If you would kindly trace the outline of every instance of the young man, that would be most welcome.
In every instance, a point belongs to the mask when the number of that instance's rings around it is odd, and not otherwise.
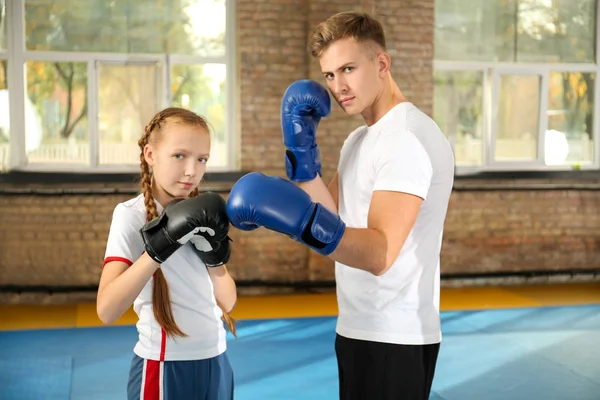
[[[439,303],[440,254],[444,223],[454,176],[454,158],[450,145],[434,121],[405,98],[390,73],[391,60],[387,51],[382,24],[367,14],[348,12],[332,16],[317,27],[310,39],[311,53],[318,59],[330,93],[348,115],[361,115],[366,123],[349,134],[342,147],[337,171],[327,187],[321,178],[321,163],[315,136],[320,119],[329,114],[329,95],[323,87],[312,81],[298,81],[290,86],[284,96],[282,106],[282,125],[288,178],[299,186],[285,180],[256,173],[249,174],[236,183],[229,197],[228,210],[232,225],[248,231],[260,226],[286,234],[336,261],[335,266],[339,314],[335,347],[338,362],[340,399],[429,399],[441,338]]]

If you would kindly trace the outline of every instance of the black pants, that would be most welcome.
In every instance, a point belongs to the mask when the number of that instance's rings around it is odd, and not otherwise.
[[[434,375],[440,344],[420,345],[404,345],[375,342],[351,339],[337,335],[335,345],[338,364],[340,400],[428,400]]]

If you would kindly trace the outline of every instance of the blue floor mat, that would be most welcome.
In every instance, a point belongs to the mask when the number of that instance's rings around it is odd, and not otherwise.
[[[3,357],[0,361],[0,400],[41,400],[68,399],[71,391],[71,382],[72,360],[71,356],[37,357]]]
[[[442,313],[443,341],[430,400],[499,399],[557,399],[600,400],[600,347],[597,343],[600,332],[600,306],[533,308]],[[135,326],[0,332],[0,399],[57,399],[114,400],[125,399],[128,372],[136,337]],[[237,340],[229,337],[228,352],[235,376],[235,400],[263,400],[338,399],[337,366],[334,352],[335,318],[318,318],[239,321]]]

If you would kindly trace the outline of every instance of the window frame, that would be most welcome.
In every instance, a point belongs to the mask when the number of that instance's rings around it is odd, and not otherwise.
[[[196,65],[210,63],[226,64],[225,88],[226,92],[225,113],[228,163],[224,166],[207,166],[207,172],[220,172],[237,171],[239,167],[239,159],[237,149],[239,139],[236,114],[238,107],[235,101],[237,83],[236,66],[236,19],[235,0],[225,0],[225,55],[216,57],[188,56],[169,54],[160,54],[88,52],[32,51],[26,49],[25,26],[25,0],[14,0],[6,3],[7,28],[7,47],[5,51],[0,50],[0,59],[8,59],[7,85],[9,96],[9,104],[22,104],[24,107],[9,107],[10,122],[9,149],[10,157],[8,167],[9,171],[64,173],[139,173],[139,164],[117,165],[99,165],[99,130],[98,111],[99,107],[98,86],[98,62],[119,64],[155,62],[162,66],[162,77],[157,102],[157,111],[170,105],[171,100],[170,85],[172,64],[189,64]],[[25,100],[27,91],[25,71],[26,61],[87,62],[88,113],[90,160],[87,164],[36,163],[32,164],[27,162],[25,143]]]
[[[596,77],[594,85],[595,97],[593,120],[594,159],[592,163],[581,164],[581,169],[600,169],[600,100],[596,100],[600,94],[600,63],[592,64],[555,64],[488,62],[468,62],[442,61],[434,60],[434,71],[478,71],[483,73],[483,82],[482,117],[484,121],[483,142],[483,164],[479,166],[456,166],[457,175],[478,173],[484,171],[517,171],[521,170],[536,171],[563,171],[572,169],[571,165],[545,165],[544,158],[544,135],[547,125],[548,100],[550,73],[555,72],[570,72],[595,73]],[[494,161],[494,154],[496,135],[494,112],[497,106],[497,85],[495,81],[502,74],[528,74],[540,76],[540,107],[538,117],[538,157],[534,160],[525,162],[509,161]],[[454,138],[450,136],[450,142],[454,148]]]

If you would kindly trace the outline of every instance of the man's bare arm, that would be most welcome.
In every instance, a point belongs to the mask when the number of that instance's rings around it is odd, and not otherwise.
[[[296,184],[304,191],[311,196],[313,201],[321,204],[331,211],[337,214],[338,212],[338,173],[336,172],[328,186],[318,174],[314,180],[303,182],[297,182]]]
[[[417,218],[423,199],[414,195],[400,192],[386,191],[375,191],[373,197],[369,211],[368,222],[368,228],[346,228],[338,247],[328,256],[332,259],[348,266],[367,271],[375,275],[382,275],[392,266],[399,254]]]

